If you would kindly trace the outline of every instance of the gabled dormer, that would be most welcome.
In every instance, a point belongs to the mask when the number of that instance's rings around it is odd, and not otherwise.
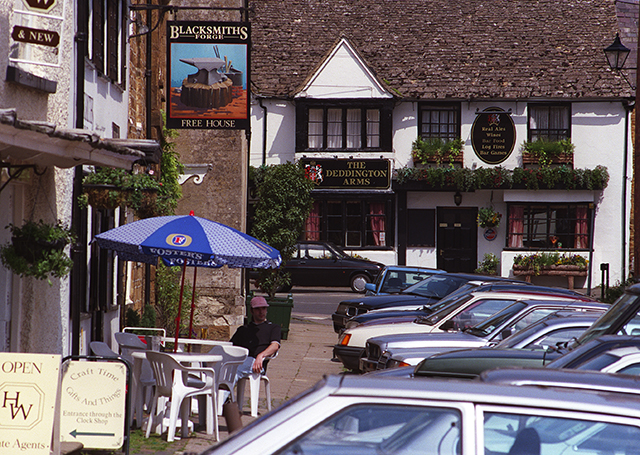
[[[374,152],[391,151],[392,115],[392,105],[393,95],[387,91],[349,41],[342,37],[293,97],[296,101],[297,122],[296,152],[328,151],[333,152]]]
[[[393,97],[384,87],[348,40],[343,37],[339,41],[318,66],[315,71],[305,82],[302,87],[295,95],[295,99],[305,98],[310,99],[389,99]]]

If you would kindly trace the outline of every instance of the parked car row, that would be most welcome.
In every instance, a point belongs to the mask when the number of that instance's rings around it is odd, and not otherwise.
[[[414,367],[385,368],[368,374],[330,376],[203,454],[258,453],[298,454],[362,454],[379,453],[461,455],[466,453],[498,455],[637,455],[640,442],[640,391],[638,375],[640,368],[640,284],[631,287],[611,306],[550,291],[528,293],[523,290],[479,291],[455,299],[449,310],[440,309],[428,317],[438,316],[433,324],[454,324],[449,330],[425,335],[434,339],[462,336],[482,337],[480,327],[490,334],[501,333],[504,339],[493,347],[452,351],[425,358]],[[476,314],[482,320],[464,331],[454,331],[456,324],[461,327],[474,318],[459,318],[451,323],[451,315],[460,316],[469,301],[478,302],[489,296],[516,298],[508,305],[487,306]],[[482,364],[493,352],[521,353],[513,357],[507,356],[485,368]],[[484,353],[489,356],[469,356],[471,352]],[[512,368],[490,369],[508,365]],[[515,364],[529,368],[513,368]]]
[[[604,311],[606,306],[587,297],[567,295],[546,290],[542,292],[532,287],[527,290],[496,290],[484,292],[469,292],[446,304],[442,302],[431,304],[428,315],[416,317],[412,315],[408,317],[398,316],[373,320],[342,332],[337,343],[334,347],[334,356],[340,360],[347,369],[358,372],[376,369],[379,362],[386,362],[387,351],[397,348],[410,349],[421,348],[425,354],[422,358],[430,354],[456,349],[484,346],[502,339],[549,314],[564,309],[597,310]],[[367,356],[367,360],[361,363],[361,358]],[[367,341],[370,349],[366,353]]]

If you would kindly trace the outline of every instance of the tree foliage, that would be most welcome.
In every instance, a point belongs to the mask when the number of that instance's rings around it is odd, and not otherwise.
[[[315,184],[305,177],[305,172],[301,165],[288,162],[280,165],[263,166],[255,170],[255,177],[258,201],[255,208],[254,224],[251,234],[258,239],[279,250],[284,264],[291,258],[295,251],[294,247],[304,229],[304,225],[311,209],[313,201],[311,194]],[[260,275],[257,285],[262,291],[273,297],[278,289],[287,286],[290,282],[289,277],[278,270],[263,270]]]

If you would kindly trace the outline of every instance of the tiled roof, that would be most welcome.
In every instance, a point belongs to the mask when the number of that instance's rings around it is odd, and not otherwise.
[[[630,97],[634,95],[628,84],[608,67],[603,52],[619,30],[615,0],[277,0],[250,0],[252,31],[252,90],[257,94],[272,97],[292,97],[342,35],[348,38],[369,66],[392,93],[408,99],[498,99],[549,98],[553,99]]]

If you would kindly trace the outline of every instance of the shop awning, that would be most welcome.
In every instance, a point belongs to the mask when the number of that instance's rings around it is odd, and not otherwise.
[[[67,168],[85,164],[130,169],[135,161],[158,163],[162,152],[160,146],[156,141],[150,140],[120,139],[104,139],[92,131],[77,129],[62,129],[53,124],[46,122],[18,120],[15,109],[0,109],[0,162],[16,165],[35,165],[41,168],[52,166]]]

